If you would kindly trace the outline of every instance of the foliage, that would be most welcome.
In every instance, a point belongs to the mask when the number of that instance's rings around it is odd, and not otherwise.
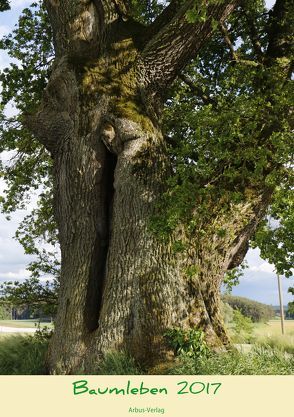
[[[52,36],[47,14],[43,6],[38,3],[33,3],[31,7],[24,9],[19,19],[18,25],[10,35],[3,37],[0,41],[0,48],[6,50],[12,62],[9,67],[0,72],[0,82],[2,87],[0,109],[0,127],[1,139],[0,152],[6,151],[7,163],[0,162],[0,177],[5,180],[7,187],[0,199],[1,211],[8,215],[17,209],[25,209],[34,194],[35,190],[39,190],[40,194],[37,208],[23,220],[17,233],[16,237],[24,247],[26,253],[36,255],[35,261],[31,263],[29,268],[35,277],[45,272],[56,275],[59,263],[58,256],[56,229],[52,211],[51,174],[52,161],[49,154],[26,129],[23,120],[23,114],[35,111],[40,102],[42,92],[47,83],[51,68],[53,56]],[[5,108],[8,104],[14,106],[19,113],[15,116],[6,116]],[[45,250],[44,242],[53,245],[53,249]]]
[[[45,361],[45,357],[47,349],[48,340],[39,337],[15,335],[13,336],[6,336],[0,339],[0,375],[39,375],[46,374]]]
[[[0,12],[10,9],[9,1],[7,0],[1,0],[0,7]]]
[[[131,0],[131,5],[133,17],[138,21],[147,24],[153,21],[160,13],[163,10],[164,6],[163,1],[159,2],[156,0]]]
[[[248,317],[246,317],[238,310],[234,310],[233,313],[233,325],[231,330],[232,332],[232,341],[236,343],[248,343],[251,341],[253,333],[253,324],[252,320]]]
[[[0,302],[0,320],[6,320],[11,319],[11,307],[8,305],[2,305]]]
[[[233,343],[250,343],[253,339],[253,330],[254,330],[252,321],[249,317],[245,317],[239,310],[235,310],[227,303],[222,301],[221,310],[225,325],[226,325],[227,331],[230,338]]]
[[[0,304],[5,305],[9,304],[15,307],[25,305],[29,305],[32,310],[42,310],[43,314],[48,315],[55,315],[57,303],[57,295],[58,285],[56,281],[48,281],[44,283],[40,282],[38,278],[34,278],[32,277],[21,282],[17,281],[13,282],[5,282],[0,285],[0,296],[1,294]]]
[[[102,375],[138,375],[142,374],[142,372],[136,363],[134,359],[124,352],[108,352],[103,359],[99,364],[95,374]]]
[[[265,304],[261,303],[242,297],[228,295],[224,295],[222,298],[223,302],[228,303],[233,309],[238,310],[246,317],[250,318],[254,322],[258,322],[262,321],[265,322],[274,317],[275,313],[272,307]]]
[[[204,357],[192,358],[186,356],[182,356],[175,367],[169,370],[169,374],[178,375],[285,375],[294,375],[294,356],[287,358],[281,351],[267,347],[255,347],[251,352],[246,354],[236,351],[217,353],[212,353],[208,356]]]
[[[204,334],[202,331],[195,328],[183,329],[177,328],[173,328],[167,330],[164,335],[170,348],[173,350],[176,355],[184,354],[191,357],[206,355],[209,351],[209,350],[204,338]]]
[[[277,274],[284,275],[288,277],[292,276],[294,260],[294,210],[293,187],[292,181],[289,181],[288,186],[284,184],[284,188],[280,187],[276,189],[273,202],[269,210],[269,217],[262,222],[255,235],[255,239],[252,243],[252,247],[259,247],[261,252],[261,257],[268,260],[271,263],[275,265]]]
[[[226,326],[227,327],[228,327],[232,324],[233,320],[233,314],[234,310],[233,309],[228,303],[221,301],[221,309],[222,317]]]
[[[247,262],[244,262],[240,265],[232,269],[227,271],[224,277],[223,283],[225,290],[228,294],[232,292],[233,288],[239,284],[239,279],[244,275],[244,271],[248,266]]]
[[[153,228],[162,236],[168,236],[181,223],[185,223],[189,232],[200,237],[207,233],[207,226],[216,215],[230,216],[240,204],[250,201],[250,193],[254,194],[254,190],[275,190],[269,214],[276,212],[276,216],[281,223],[283,218],[288,219],[291,215],[282,200],[286,193],[290,199],[291,170],[291,127],[290,104],[293,99],[292,81],[285,79],[283,64],[278,60],[271,60],[267,55],[270,39],[269,28],[270,16],[264,7],[262,0],[254,3],[244,1],[230,18],[227,27],[215,32],[214,37],[185,71],[174,86],[166,103],[165,118],[165,129],[169,143],[174,172],[168,183],[168,188],[159,207],[161,213],[153,220]],[[285,226],[267,252],[262,250],[262,256],[278,265],[284,255],[284,263],[290,264],[293,248],[290,244],[291,230],[291,222],[284,222]],[[222,228],[220,223],[218,232],[223,238],[228,231]],[[258,239],[258,245],[265,247],[266,237]],[[277,257],[277,247],[284,247],[282,255]],[[280,211],[276,210],[276,206],[280,206]]]
[[[294,301],[290,302],[288,304],[288,311],[290,314],[294,314]],[[288,292],[292,294],[293,296],[294,294],[294,287],[290,287],[289,289],[288,287]]]

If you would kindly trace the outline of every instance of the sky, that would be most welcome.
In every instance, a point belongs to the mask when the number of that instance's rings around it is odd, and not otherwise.
[[[248,251],[246,258],[249,267],[245,271],[244,275],[240,280],[240,284],[233,289],[233,294],[246,297],[269,304],[275,305],[279,305],[278,295],[277,278],[273,266],[268,263],[259,257],[259,249]],[[20,222],[27,213],[27,211],[17,211],[12,217],[10,221],[7,221],[4,216],[0,214],[0,281],[11,280],[20,280],[29,277],[29,273],[26,269],[26,265],[34,258],[24,254],[23,248],[13,237],[17,227]],[[0,37],[10,32],[16,22],[19,15],[23,8],[29,6],[33,0],[11,0],[11,10],[0,14]],[[282,281],[284,304],[288,303],[294,297],[287,293],[288,286],[294,286],[294,278],[288,279],[282,276]],[[6,67],[11,60],[4,51],[0,51],[0,70]],[[0,195],[2,194],[6,184],[0,179]],[[267,0],[267,6],[271,8],[275,0]],[[34,204],[33,201],[28,209],[32,208]],[[11,108],[7,110],[11,113],[13,111]],[[36,201],[36,197],[32,200]]]

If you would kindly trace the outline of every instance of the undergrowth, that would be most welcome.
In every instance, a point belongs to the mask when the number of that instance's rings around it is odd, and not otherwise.
[[[48,344],[48,340],[34,336],[12,335],[14,336],[7,336],[0,339],[0,375],[41,375],[46,373],[45,364],[45,357]]]

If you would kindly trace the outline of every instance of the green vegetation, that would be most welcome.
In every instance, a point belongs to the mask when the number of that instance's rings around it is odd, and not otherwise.
[[[12,336],[7,336],[0,339],[0,375],[41,375],[46,373],[45,362],[45,357],[48,343],[47,339],[43,337],[33,336],[14,335]]]
[[[292,301],[288,303],[288,312],[292,315],[294,315],[294,301]],[[294,294],[294,287],[290,287],[288,290],[288,292],[292,294],[293,296]]]
[[[0,303],[0,320],[9,320],[11,317],[11,308],[6,305],[1,305]]]
[[[191,357],[199,356],[207,354],[209,350],[204,338],[205,336],[203,331],[191,328],[192,329],[184,329],[174,328],[169,330],[164,334],[168,344],[173,351],[177,355],[184,354]]]
[[[127,354],[123,352],[109,352],[100,363],[95,373],[99,375],[138,375],[143,373],[135,362],[135,360]]]
[[[53,328],[53,324],[52,323],[44,322],[39,322],[38,320],[34,319],[30,319],[26,320],[0,320],[0,326],[6,327],[25,328],[32,328],[39,327],[44,328],[46,327]]]
[[[253,336],[253,340],[256,345],[269,346],[279,350],[290,354],[294,354],[294,320],[285,320],[285,333],[283,336],[281,332],[281,327],[280,320],[273,320],[266,323],[256,323],[254,326]]]
[[[294,356],[287,357],[278,349],[272,348],[269,346],[256,346],[250,353],[242,353],[235,350],[228,352],[214,353],[210,352],[203,355],[191,357],[185,354],[178,356],[174,362],[162,363],[149,371],[152,374],[185,375],[290,375],[294,375]],[[124,353],[120,352],[113,352],[108,354],[100,364],[97,373],[105,375],[135,375],[144,374],[145,372],[137,366],[134,360]]]
[[[182,374],[195,375],[211,375],[215,374],[226,375],[281,375],[294,374],[294,321],[286,321],[286,335],[282,336],[280,332],[280,321],[271,321],[267,324],[261,323],[254,323],[251,341],[253,346],[247,354],[234,349],[228,352],[220,352],[216,353],[208,350],[201,336],[201,332],[185,333],[174,330],[169,332],[168,338],[178,352],[175,361],[163,363],[150,370],[149,373],[178,375]],[[0,340],[0,374],[8,375],[12,374],[27,375],[42,374],[46,373],[45,359],[49,334],[46,329],[34,336],[13,335],[2,334]],[[94,373],[101,375],[133,375],[146,374],[146,370],[140,368],[133,358],[123,352],[109,352],[95,369]],[[241,325],[243,319],[238,315],[237,323]]]
[[[194,358],[183,356],[178,359],[178,364],[169,370],[169,374],[205,375],[279,375],[294,374],[294,357],[286,358],[284,354],[279,350],[268,347],[256,347],[251,352],[246,354],[235,351],[215,354],[211,354],[206,357]]]
[[[275,314],[274,310],[271,306],[251,300],[244,297],[241,297],[229,295],[224,295],[222,298],[223,302],[229,304],[234,310],[238,310],[246,317],[250,318],[254,322],[266,322],[271,319],[274,318]]]
[[[252,340],[253,328],[253,324],[252,320],[248,317],[246,317],[238,310],[233,310],[233,316],[232,323],[230,323],[229,332],[231,336],[231,339],[233,343],[248,343]]]

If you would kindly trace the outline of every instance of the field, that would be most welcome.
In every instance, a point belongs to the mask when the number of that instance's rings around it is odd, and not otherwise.
[[[34,328],[40,325],[41,328],[46,326],[50,328],[54,327],[53,326],[51,323],[47,322],[43,322],[39,323],[37,320],[33,319],[28,319],[30,320],[0,320],[0,327],[6,327],[25,328]]]
[[[253,335],[255,343],[260,344],[266,344],[273,347],[276,347],[289,353],[294,354],[294,320],[285,320],[285,333],[286,334],[282,335],[281,330],[281,324],[280,320],[272,320],[267,323],[256,323],[254,327],[254,331]]]

